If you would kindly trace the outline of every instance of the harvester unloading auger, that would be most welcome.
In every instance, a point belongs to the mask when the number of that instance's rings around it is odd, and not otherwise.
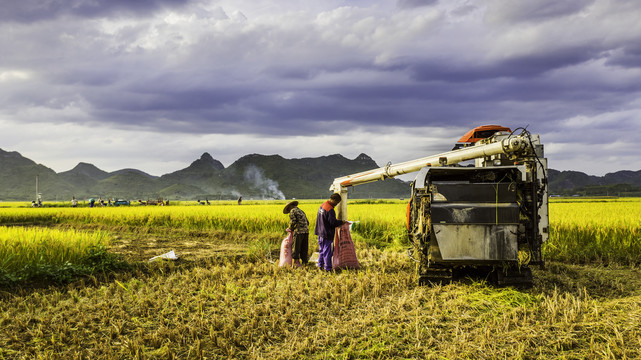
[[[330,189],[341,194],[343,200],[338,207],[338,218],[347,220],[347,191],[349,187],[419,171],[411,186],[411,197],[407,209],[407,231],[412,246],[407,253],[417,262],[420,284],[449,282],[454,279],[471,274],[480,274],[498,285],[531,286],[532,275],[529,265],[545,266],[541,254],[541,246],[549,236],[547,177],[547,161],[538,135],[533,135],[524,129],[518,134],[500,126],[486,125],[472,130],[461,139],[455,150],[431,156],[342,177],[335,179]],[[460,166],[459,163],[474,159],[474,165]]]

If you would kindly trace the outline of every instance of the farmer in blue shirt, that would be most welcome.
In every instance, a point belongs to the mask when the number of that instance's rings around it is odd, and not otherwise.
[[[336,227],[340,226],[345,222],[336,218],[336,214],[334,208],[342,200],[340,194],[335,193],[330,196],[329,200],[321,205],[318,211],[315,232],[318,237],[319,249],[319,254],[318,267],[327,271],[332,271],[332,254],[333,256],[332,245]]]

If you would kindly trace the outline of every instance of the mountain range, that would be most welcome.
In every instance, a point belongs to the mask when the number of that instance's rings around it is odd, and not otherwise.
[[[314,158],[286,159],[278,155],[251,154],[242,157],[227,167],[206,152],[186,168],[160,176],[154,176],[136,169],[124,169],[112,172],[106,172],[91,164],[82,162],[70,170],[58,173],[15,152],[0,150],[0,200],[22,201],[36,199],[36,176],[38,184],[38,192],[42,194],[43,201],[78,199],[94,198],[153,199],[159,198],[175,200],[203,200],[236,199],[241,196],[246,199],[326,198],[331,194],[329,188],[334,178],[379,167],[368,155],[361,154],[352,160],[338,154]],[[351,189],[349,198],[387,198],[406,197],[409,193],[409,183],[395,179],[367,184]]]
[[[576,195],[589,196],[641,196],[641,170],[637,171],[622,170],[600,176],[589,175],[582,172],[574,171],[560,171],[549,168],[548,175],[550,194],[568,196]]]
[[[137,169],[124,169],[112,172],[106,172],[91,164],[82,162],[70,170],[58,173],[15,152],[0,150],[0,200],[9,201],[33,200],[36,196],[36,183],[44,201],[93,198],[154,199],[161,197],[172,200],[203,200],[236,199],[241,196],[246,199],[326,198],[330,193],[329,188],[334,178],[379,167],[374,160],[364,153],[351,160],[339,154],[311,158],[287,159],[279,155],[268,155],[252,154],[243,156],[227,167],[206,152],[186,168],[160,176],[154,176]],[[641,171],[619,171],[601,176],[596,176],[574,171],[559,171],[550,169],[548,175],[551,194],[568,195],[630,195],[641,196]],[[395,178],[350,188],[349,198],[405,198],[409,196],[409,183]]]

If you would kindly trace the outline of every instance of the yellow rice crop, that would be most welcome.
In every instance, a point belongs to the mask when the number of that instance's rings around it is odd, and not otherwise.
[[[259,202],[240,206],[227,202],[216,202],[211,206],[144,206],[91,208],[5,208],[0,214],[0,224],[60,224],[97,225],[103,228],[118,227],[122,226],[149,229],[169,229],[237,231],[251,233],[283,234],[288,225],[288,217],[281,212],[285,202]],[[641,241],[640,237],[641,199],[617,199],[587,202],[563,200],[550,202],[550,239],[544,246],[544,256],[549,260],[588,262],[593,261],[606,262],[641,263]],[[405,201],[377,204],[351,203],[348,208],[348,219],[358,221],[353,230],[357,238],[379,246],[407,246],[407,236],[405,230]],[[315,227],[316,212],[322,201],[301,201],[299,207],[307,213],[311,229]]]
[[[47,277],[54,276],[61,271],[73,272],[78,270],[78,266],[85,265],[88,257],[98,249],[104,249],[108,242],[106,234],[102,232],[87,232],[71,230],[61,230],[41,228],[7,227],[0,227],[0,281],[2,276],[15,280],[27,280],[31,278],[43,276]]]
[[[546,254],[552,259],[575,262],[590,262],[597,261],[607,263],[611,262],[641,264],[641,199],[629,199],[605,200],[587,202],[583,201],[567,201],[551,202],[550,207],[550,227],[551,233],[550,240],[545,245]]]
[[[61,223],[90,224],[113,226],[157,227],[181,228],[189,230],[200,230],[209,229],[251,232],[283,232],[289,225],[288,216],[282,213],[285,202],[280,203],[267,203],[251,205],[233,206],[227,204],[210,206],[142,206],[91,208],[15,208],[7,209],[0,213],[0,224],[57,224]],[[386,234],[404,232],[404,204],[355,204],[349,206],[349,219],[358,221],[363,229],[370,229],[375,233]],[[305,201],[298,206],[306,212],[313,230],[316,218],[316,213],[322,201]],[[393,240],[388,236],[387,240]]]

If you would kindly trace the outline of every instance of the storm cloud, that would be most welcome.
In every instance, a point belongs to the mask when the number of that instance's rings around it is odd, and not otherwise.
[[[561,170],[577,170],[597,175],[622,169],[641,170],[641,159],[632,153],[641,129],[641,58],[639,10],[636,2],[623,0],[515,1],[499,0],[471,1],[401,0],[372,2],[358,1],[226,1],[180,0],[110,1],[103,0],[25,1],[5,6],[0,14],[0,47],[6,50],[0,58],[0,148],[18,152],[62,172],[85,160],[109,171],[131,166],[158,175],[182,168],[206,151],[227,165],[247,153],[279,154],[290,158],[340,153],[353,158],[363,151],[381,164],[408,160],[448,150],[467,129],[490,123],[527,128],[541,135],[552,167]]]

